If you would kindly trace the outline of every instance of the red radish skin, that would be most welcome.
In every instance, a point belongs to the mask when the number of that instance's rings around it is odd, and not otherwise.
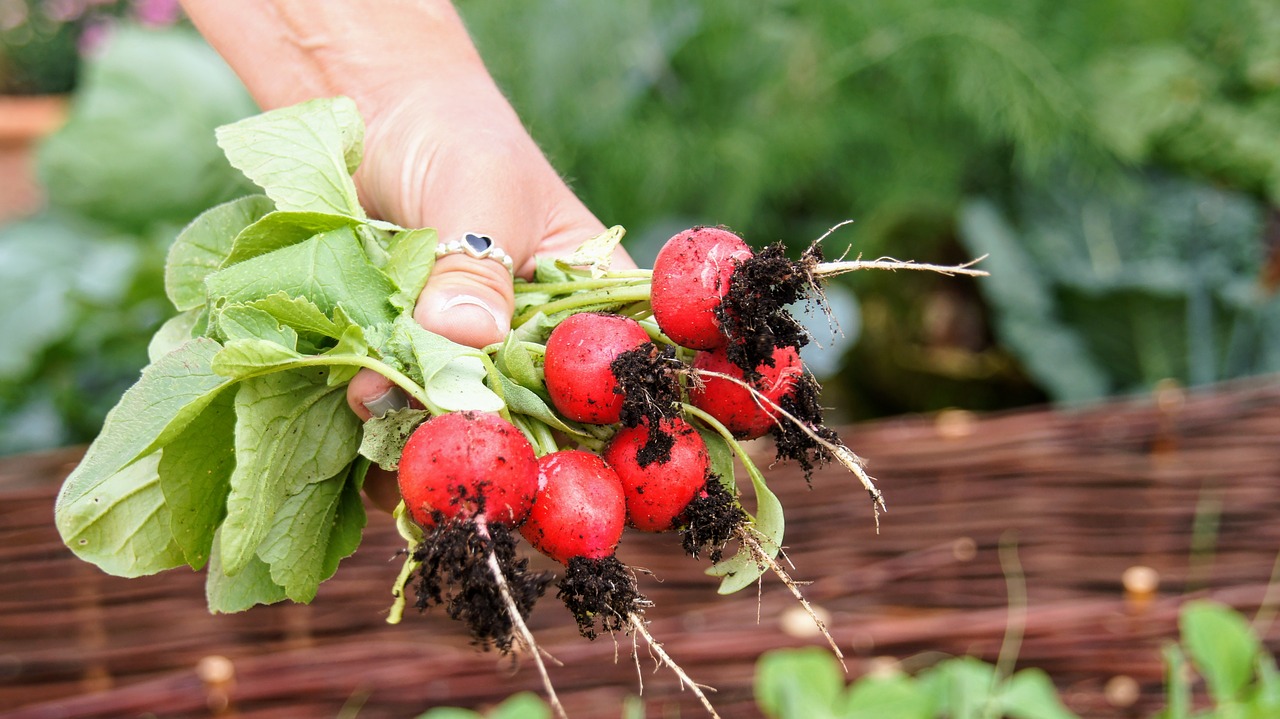
[[[677,344],[692,349],[713,349],[727,343],[728,339],[721,330],[716,311],[729,288],[731,276],[739,264],[752,256],[753,252],[743,240],[728,230],[712,227],[695,227],[675,235],[666,242],[655,259],[652,278],[651,297],[654,316],[661,330]]]
[[[624,397],[615,391],[617,380],[610,366],[617,357],[650,341],[648,334],[635,320],[617,315],[583,313],[569,316],[553,330],[546,344],[544,369],[547,389],[557,410],[571,420],[593,424],[612,424],[619,421]]]
[[[739,439],[755,439],[768,433],[775,425],[775,414],[761,406],[746,387],[725,378],[702,376],[701,385],[691,388],[689,395],[691,403],[714,417]],[[794,391],[804,371],[798,353],[792,347],[781,347],[773,350],[774,367],[761,364],[757,369],[762,377],[753,385],[765,397],[775,403]],[[693,362],[693,369],[715,372],[743,380],[744,372],[727,358],[725,347],[713,351],[697,353]]]
[[[580,450],[563,450],[546,455],[538,461],[538,489],[534,504],[521,530],[522,534],[537,550],[563,564],[573,558],[602,559],[612,556],[622,535],[626,517],[626,508],[621,481],[613,470],[598,456]]]
[[[662,420],[661,429],[671,434],[674,440],[668,460],[652,462],[641,468],[635,456],[648,440],[647,421],[636,427],[621,429],[605,449],[604,457],[620,478],[625,495],[628,518],[632,526],[642,531],[661,532],[673,529],[688,506],[706,484],[709,465],[709,455],[705,444],[698,432],[682,418]]]
[[[461,411],[433,417],[416,428],[405,445],[399,465],[398,478],[401,494],[414,521],[427,528],[434,527],[433,511],[447,519],[469,519],[482,512],[488,522],[512,526],[524,520],[532,506],[538,483],[538,462],[532,446],[518,429],[496,415],[481,412]]]

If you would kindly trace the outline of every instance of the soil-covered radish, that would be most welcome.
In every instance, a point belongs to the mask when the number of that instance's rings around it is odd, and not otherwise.
[[[700,434],[684,419],[674,418],[660,422],[661,432],[670,438],[670,450],[662,457],[645,457],[645,451],[649,430],[646,426],[621,429],[606,447],[604,457],[620,478],[625,492],[628,518],[632,526],[647,532],[680,531],[686,552],[696,557],[704,551],[718,562],[724,545],[741,531],[748,519],[731,492],[711,471],[708,450]]]
[[[537,458],[531,445],[518,429],[498,416],[480,412],[465,411],[444,414],[430,419],[417,427],[407,441],[399,464],[398,481],[401,494],[413,519],[428,529],[441,517],[445,519],[468,518],[483,514],[490,524],[516,525],[528,515],[537,487]]]
[[[756,368],[756,379],[749,382],[742,369],[728,358],[726,348],[700,352],[695,357],[692,365],[696,379],[689,391],[690,402],[715,417],[739,439],[748,440],[764,436],[778,425],[778,414],[768,402],[777,403],[794,392],[805,371],[795,348],[783,347],[774,349],[770,358],[772,364],[759,364]],[[756,390],[765,401],[752,394],[752,389]]]
[[[730,339],[721,328],[721,300],[729,290],[731,277],[742,263],[752,257],[752,250],[739,236],[723,228],[698,226],[681,232],[669,239],[660,250],[654,262],[651,295],[654,316],[664,334],[679,345],[692,349],[710,349],[724,345]]]
[[[494,414],[464,411],[435,416],[417,427],[407,441],[399,464],[399,486],[409,515],[427,531],[422,541],[412,552],[418,567],[415,583],[419,610],[443,604],[449,616],[464,623],[477,643],[509,651],[516,631],[528,635],[523,620],[549,583],[550,577],[527,574],[527,561],[516,556],[516,536],[511,529],[528,515],[537,490],[538,464],[533,448],[517,428]]]
[[[568,419],[593,424],[612,424],[619,421],[624,399],[611,365],[624,353],[649,343],[650,339],[645,330],[635,320],[617,315],[590,313],[580,313],[567,317],[551,333],[546,344],[544,366],[546,387],[556,409]]]

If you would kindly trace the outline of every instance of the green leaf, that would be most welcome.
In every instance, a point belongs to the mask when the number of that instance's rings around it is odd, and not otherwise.
[[[302,361],[305,357],[296,351],[269,340],[247,339],[238,339],[230,342],[216,355],[212,363],[213,371],[231,378],[242,378],[269,371],[285,369]]]
[[[844,689],[842,670],[833,656],[825,650],[814,648],[787,650],[774,650],[766,653],[757,661],[754,685],[757,704],[766,715],[778,719],[835,719],[836,700]]]
[[[345,328],[330,318],[313,302],[303,297],[292,296],[286,292],[281,291],[258,300],[247,303],[248,305],[268,312],[282,324],[289,326],[301,333],[311,333],[339,340]]]
[[[489,719],[551,719],[551,709],[542,698],[534,693],[525,691],[516,693],[509,697],[487,714]]]
[[[252,306],[241,304],[227,305],[216,314],[215,324],[219,335],[224,342],[242,340],[259,340],[272,342],[291,350],[297,350],[298,338],[297,332],[291,327],[282,324],[272,315],[266,311]]]
[[[571,435],[588,436],[585,431],[564,421],[562,417],[553,410],[542,397],[523,386],[515,383],[506,375],[498,374],[503,390],[503,400],[509,412],[529,416],[537,419],[552,428]]]
[[[369,355],[370,347],[365,338],[363,328],[355,324],[349,324],[346,328],[336,345],[324,352],[324,356],[349,358],[356,357],[364,357]],[[344,385],[354,377],[360,368],[351,364],[331,365],[328,381],[331,386]],[[336,312],[341,313],[341,307]]]
[[[246,303],[267,298],[282,292],[292,297],[304,297],[318,306],[324,314],[331,314],[340,304],[352,319],[365,326],[392,321],[393,315],[388,299],[395,290],[390,279],[368,261],[352,230],[344,227],[223,269],[206,278],[210,299],[224,299],[233,303]]]
[[[393,238],[389,257],[384,270],[399,290],[392,302],[402,311],[411,312],[434,266],[436,246],[439,240],[435,229],[419,229],[396,233]]]
[[[437,371],[427,380],[424,388],[428,398],[435,407],[447,411],[472,410],[486,412],[498,412],[505,407],[504,399],[483,383],[488,375],[483,360],[476,356],[467,354],[456,357]]]
[[[204,305],[206,300],[205,277],[219,269],[229,254],[236,235],[272,210],[272,202],[264,195],[251,195],[212,208],[201,214],[180,233],[169,251],[165,267],[165,290],[171,302],[178,310],[190,310]]]
[[[251,556],[244,567],[233,575],[224,571],[220,550],[221,529],[214,540],[206,578],[206,597],[209,610],[213,613],[234,613],[244,611],[256,605],[277,603],[287,598],[285,590],[272,580],[269,566],[255,556]]]
[[[396,471],[404,446],[414,429],[420,424],[430,418],[430,413],[424,410],[407,407],[402,409],[392,410],[379,417],[373,417],[364,423],[361,443],[359,453],[386,471]]]
[[[260,186],[282,211],[315,212],[365,218],[351,174],[359,163],[364,131],[363,123],[354,102],[347,98],[318,99],[264,113],[217,129],[216,138],[231,164]]]
[[[487,375],[484,360],[485,355],[480,350],[459,344],[424,329],[410,315],[401,315],[395,318],[393,332],[387,346],[381,348],[380,354],[393,356],[410,370],[411,377],[425,389],[429,401],[440,411],[465,410],[498,411],[504,406],[502,399],[483,383]]]
[[[225,267],[299,243],[323,233],[344,227],[354,227],[360,224],[360,220],[350,216],[311,212],[275,211],[260,217],[257,221],[245,227],[234,237],[234,241],[221,266]]]
[[[236,464],[221,535],[224,569],[231,576],[243,569],[267,535],[287,497],[303,490],[307,484],[333,477],[355,458],[359,440],[360,421],[347,407],[344,389],[327,386],[324,369],[306,368],[263,375],[243,380],[236,396]]]
[[[930,691],[938,706],[944,708],[948,716],[957,719],[979,719],[986,715],[989,707],[994,706],[996,682],[997,677],[995,667],[973,657],[961,657],[944,661],[922,673],[919,679]]]
[[[735,465],[734,452],[724,437],[717,433],[704,427],[694,425],[707,448],[709,457],[709,468],[712,473],[719,477],[722,483],[736,496],[738,491],[735,480]]]
[[[284,501],[257,552],[258,558],[270,565],[270,572],[273,582],[284,588],[287,597],[295,602],[308,603],[315,597],[319,584],[332,576],[340,560],[356,550],[365,519],[356,476],[358,462],[344,468],[337,476],[308,484]]]
[[[886,677],[865,676],[849,687],[844,696],[837,704],[839,719],[880,719],[886,717],[897,719],[933,719],[937,714],[932,698],[918,686],[915,680],[903,673]]]
[[[593,278],[600,278],[608,271],[613,258],[613,254],[625,234],[625,228],[616,225],[585,242],[568,255],[556,259],[556,266],[565,270],[577,267],[588,267]]]
[[[96,484],[90,493],[67,505],[59,514],[59,528],[68,547],[80,558],[93,563],[109,574],[126,577],[142,576],[179,566],[186,560],[172,533],[170,515],[156,470],[161,453],[155,452],[117,471]]]
[[[235,464],[234,441],[235,420],[234,393],[228,391],[222,393],[193,421],[164,448],[158,467],[161,488],[170,512],[172,533],[192,569],[199,569],[205,565],[212,550],[213,537],[225,514],[226,499],[230,489],[230,478]]]
[[[148,358],[150,362],[155,362],[165,355],[173,351],[191,339],[196,335],[196,330],[207,316],[203,308],[181,312],[168,319],[154,334],[148,344]]]
[[[533,359],[532,354],[514,334],[509,334],[494,358],[495,364],[503,373],[520,385],[536,392],[545,391],[543,380]]]
[[[197,337],[145,368],[139,381],[130,388],[107,416],[102,430],[78,465],[67,478],[59,494],[55,509],[58,526],[64,537],[75,534],[77,529],[74,519],[77,505],[85,501],[115,474],[141,456],[148,454],[166,444],[200,413],[231,380],[212,371],[211,362],[222,345],[212,340]]]
[[[1241,700],[1245,688],[1254,680],[1254,668],[1262,646],[1244,618],[1230,607],[1206,599],[1188,603],[1181,611],[1179,620],[1182,642],[1198,672],[1204,677],[1209,693],[1218,704]]]
[[[449,707],[439,707],[431,709],[424,713],[419,715],[416,719],[485,719],[482,715],[477,712],[465,708]]]
[[[1005,714],[1012,719],[1078,719],[1078,716],[1067,709],[1059,697],[1056,687],[1050,677],[1042,670],[1030,668],[1018,672],[1005,681],[999,690],[999,702]]]

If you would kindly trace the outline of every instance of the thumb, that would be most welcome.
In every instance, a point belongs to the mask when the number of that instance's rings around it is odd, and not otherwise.
[[[414,318],[426,329],[464,345],[480,348],[503,340],[510,330],[514,301],[512,274],[500,261],[491,258],[479,259],[462,254],[447,254],[438,258],[430,278],[419,297],[414,310]]]

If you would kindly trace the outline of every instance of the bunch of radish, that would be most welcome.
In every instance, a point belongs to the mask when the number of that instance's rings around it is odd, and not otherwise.
[[[762,512],[773,510],[763,476],[739,443],[772,434],[779,459],[799,462],[806,474],[831,459],[843,464],[861,480],[878,514],[884,501],[857,458],[823,422],[817,381],[805,370],[798,352],[810,337],[788,309],[805,298],[821,301],[820,277],[859,268],[860,262],[823,263],[816,243],[797,260],[787,259],[780,244],[756,254],[738,235],[719,227],[695,227],[671,237],[656,258],[654,269],[612,273],[603,268],[617,236],[601,240],[574,260],[543,264],[533,282],[517,282],[517,295],[525,299],[509,341],[487,349],[501,367],[513,348],[530,356],[541,384],[533,388],[555,408],[550,423],[522,414],[511,424],[493,415],[440,416],[425,421],[410,436],[399,465],[400,488],[408,515],[426,531],[413,555],[424,605],[440,601],[441,572],[456,584],[449,614],[468,621],[476,639],[509,647],[505,620],[495,633],[490,611],[477,618],[475,608],[503,604],[516,624],[547,581],[497,558],[512,556],[513,535],[492,537],[493,527],[516,528],[532,547],[566,567],[557,589],[585,638],[594,639],[598,632],[640,631],[714,716],[716,712],[700,690],[648,635],[641,614],[649,604],[637,587],[634,573],[613,554],[627,526],[642,532],[679,532],[690,556],[707,555],[718,567],[729,542],[738,542],[742,553],[730,575],[752,566],[757,570],[736,578],[739,586],[771,570],[788,585],[840,657],[840,650],[776,558],[781,542],[781,514],[761,523],[743,508],[730,464],[736,456],[751,476]],[[444,547],[467,544],[479,535],[492,550],[482,554],[490,572],[443,568],[433,557]],[[722,456],[713,464],[711,442]]]

